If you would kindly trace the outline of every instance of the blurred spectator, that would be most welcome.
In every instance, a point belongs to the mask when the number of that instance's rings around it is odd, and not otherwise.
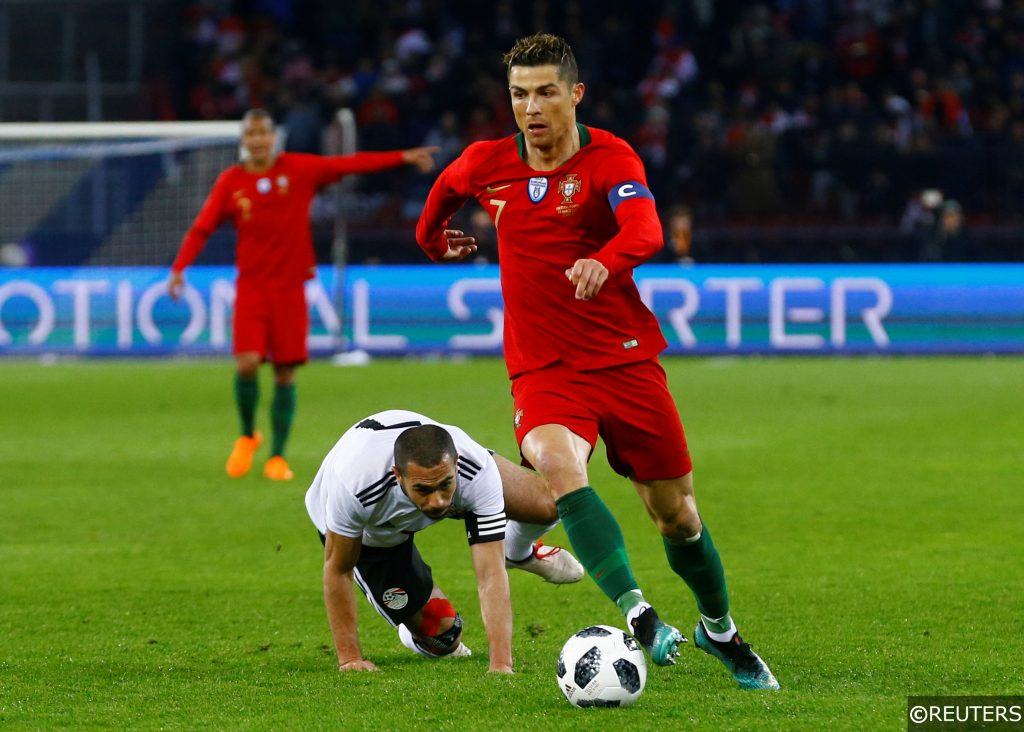
[[[675,260],[681,264],[691,264],[695,261],[692,254],[693,244],[693,221],[691,209],[684,205],[676,205],[671,209],[669,217],[669,239],[671,250]]]
[[[968,261],[974,258],[974,254],[970,239],[965,229],[962,209],[959,203],[955,201],[946,201],[942,207],[937,238],[937,242],[942,261]]]

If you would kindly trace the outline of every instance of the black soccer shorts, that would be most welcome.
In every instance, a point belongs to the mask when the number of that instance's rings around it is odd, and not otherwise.
[[[378,547],[362,546],[354,573],[355,582],[372,606],[393,626],[404,623],[425,606],[431,595],[434,585],[431,568],[425,563],[410,536],[405,542],[394,547]],[[325,536],[320,534],[321,543],[325,543]]]

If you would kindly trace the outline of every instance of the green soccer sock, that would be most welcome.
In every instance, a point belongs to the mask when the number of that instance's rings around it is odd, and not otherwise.
[[[271,408],[271,417],[273,437],[272,450],[272,455],[283,455],[284,447],[288,437],[294,415],[296,403],[296,389],[294,384],[282,385],[276,383]]]
[[[664,544],[670,567],[685,581],[695,596],[699,610],[708,629],[714,632],[727,632],[733,627],[729,612],[729,600],[723,568],[719,554],[705,525],[697,539],[683,543],[674,543],[665,538]]]
[[[242,435],[251,437],[254,433],[254,425],[255,413],[258,400],[258,381],[256,377],[244,377],[236,372],[235,379],[235,393],[236,403],[240,419]]]
[[[621,530],[614,517],[594,490],[587,485],[563,496],[556,501],[558,512],[575,554],[602,591],[613,601],[624,600],[626,607],[620,607],[624,613],[643,600],[629,563]]]

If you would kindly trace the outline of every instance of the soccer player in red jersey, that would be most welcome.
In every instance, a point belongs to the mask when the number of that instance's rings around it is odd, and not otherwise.
[[[291,153],[275,153],[273,118],[263,109],[248,110],[242,120],[242,144],[247,153],[244,161],[222,172],[189,231],[172,266],[167,289],[176,300],[185,286],[183,271],[195,260],[210,236],[224,220],[230,220],[237,230],[236,261],[238,272],[233,322],[233,351],[236,361],[235,395],[242,431],[227,461],[226,469],[231,478],[246,475],[263,437],[254,427],[258,392],[257,372],[261,363],[270,359],[274,367],[275,389],[271,405],[272,449],[263,474],[272,480],[289,480],[294,476],[283,455],[295,408],[294,369],[307,361],[308,312],[304,289],[305,281],[315,276],[315,260],[308,212],[316,190],[350,174],[372,173],[411,163],[425,173],[433,168],[433,147],[328,157]]]
[[[473,238],[448,227],[449,218],[472,197],[490,213],[497,230],[505,310],[504,347],[515,406],[514,425],[522,456],[546,479],[575,552],[596,583],[621,610],[629,627],[659,666],[673,663],[683,638],[678,630],[662,622],[644,597],[632,573],[619,525],[590,484],[586,466],[598,436],[604,438],[611,467],[631,480],[662,535],[669,565],[694,592],[701,617],[696,629],[696,645],[723,661],[743,688],[774,689],[779,685],[766,665],[739,636],[731,618],[722,562],[695,503],[691,461],[681,422],[657,356],[667,346],[655,317],[640,299],[631,271],[663,247],[662,230],[642,163],[629,145],[609,132],[577,124],[575,112],[585,93],[570,46],[562,39],[545,33],[519,40],[505,57],[512,105],[520,133],[502,140],[474,143],[437,178],[417,226],[417,242],[434,261],[458,261],[476,250]]]

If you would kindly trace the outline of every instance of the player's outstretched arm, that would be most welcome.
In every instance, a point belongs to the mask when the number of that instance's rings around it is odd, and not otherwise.
[[[326,534],[324,571],[323,576],[325,605],[337,655],[339,669],[343,671],[374,671],[378,668],[370,661],[362,657],[357,628],[357,610],[353,579],[353,572],[360,553],[362,539],[345,537],[328,530]]]
[[[167,285],[168,292],[172,299],[178,300],[185,286],[184,271],[196,258],[202,250],[211,234],[217,229],[225,216],[225,204],[227,185],[225,178],[227,171],[218,178],[191,227],[184,237],[178,253],[173,263]],[[239,201],[240,206],[244,205]]]
[[[476,577],[482,617],[489,644],[489,672],[498,673],[512,673],[512,615],[508,577],[504,565],[504,540],[473,544],[471,548]]]
[[[433,156],[440,149],[436,147],[420,147],[412,149],[377,152],[360,152],[348,155],[334,156],[323,156],[299,154],[292,154],[291,158],[295,163],[312,172],[318,185],[326,185],[337,181],[347,175],[370,174],[387,170],[406,164],[414,165],[422,172],[429,172],[435,165]]]

